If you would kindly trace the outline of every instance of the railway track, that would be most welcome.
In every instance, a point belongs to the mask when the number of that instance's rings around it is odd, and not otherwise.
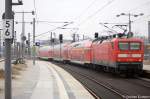
[[[98,81],[92,77],[91,77],[88,75],[83,74],[79,72],[74,71],[71,69],[67,68],[67,66],[65,66],[65,70],[70,71],[72,71],[70,72],[74,75],[77,75],[83,78],[83,79],[87,79],[93,82],[99,86],[100,86],[108,90],[113,93],[119,97],[119,99],[125,99],[125,96],[128,96],[128,94],[124,92],[123,92],[120,90],[116,88],[105,82],[98,80],[100,81]],[[90,88],[83,83],[82,83],[85,87],[95,98],[96,99],[104,99],[100,97],[101,96],[96,95],[96,93]],[[81,79],[76,78],[79,80]]]
[[[109,73],[103,73],[98,71],[92,70],[77,66],[65,64],[66,65],[59,63],[54,63],[63,68],[69,72],[78,80],[82,83],[83,81],[83,85],[85,85],[87,87],[100,98],[97,99],[125,99],[133,96],[138,97],[138,95],[145,96],[149,96],[150,94],[150,82],[142,79],[136,78],[128,78],[128,79],[120,77],[117,77]],[[110,91],[108,92],[103,94],[107,95],[107,93],[111,93],[115,94],[118,98],[101,98],[101,94],[100,96],[97,89],[98,87],[102,87],[101,88],[98,89],[106,88],[105,89]],[[86,80],[93,83],[92,87],[90,87],[87,85],[91,83],[86,84],[85,80]],[[95,87],[96,85],[96,89]]]
[[[125,98],[123,97],[128,95],[129,94],[119,91],[119,89],[117,89],[107,83],[106,85],[106,82],[98,81],[95,79],[94,79],[91,77],[87,75],[79,73],[80,72],[76,72],[70,69],[69,70],[73,73],[79,74],[78,75],[90,80],[99,85],[105,88],[114,93],[122,98]],[[104,85],[104,83],[105,83],[105,84]]]
[[[125,79],[124,81],[132,83],[140,86],[143,87],[150,89],[150,82],[142,79],[136,78],[134,79]]]
[[[90,93],[91,93],[94,98],[97,99],[103,99],[101,98],[95,94],[96,93],[87,87],[85,85],[84,88],[86,88],[89,92]]]

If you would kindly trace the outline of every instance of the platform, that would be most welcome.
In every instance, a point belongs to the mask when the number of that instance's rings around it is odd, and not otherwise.
[[[143,70],[150,71],[150,65],[143,65]]]
[[[31,99],[63,99],[93,99],[93,98],[85,88],[76,80],[68,73],[62,69],[53,64],[49,62],[44,62],[40,61],[36,63],[40,68],[40,74],[39,79],[31,97]]]
[[[74,78],[71,75],[61,68],[49,62],[43,61],[36,61],[36,65],[33,65],[31,60],[27,62],[28,67],[26,71],[19,77],[21,79],[14,80],[12,86],[13,86],[12,97],[13,95],[12,99],[94,99],[94,97]]]

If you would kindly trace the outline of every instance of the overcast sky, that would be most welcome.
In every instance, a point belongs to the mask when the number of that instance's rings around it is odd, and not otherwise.
[[[77,31],[78,34],[84,34],[92,37],[95,32],[99,32],[100,34],[104,34],[104,33],[107,29],[102,26],[99,24],[100,22],[119,23],[127,23],[128,21],[128,17],[122,16],[118,18],[116,15],[122,13],[122,12],[127,13],[131,13],[135,14],[144,13],[144,16],[136,17],[138,18],[130,17],[133,21],[132,26],[132,31],[137,35],[143,35],[147,36],[148,30],[147,22],[150,20],[150,0],[35,0],[35,4],[34,5],[34,0],[23,0],[24,5],[22,6],[13,7],[14,12],[21,11],[29,11],[36,10],[36,20],[41,21],[49,21],[49,23],[37,23],[36,26],[36,35],[55,29],[56,27],[60,27],[65,24],[63,23],[50,23],[51,22],[74,22],[66,27],[67,28],[76,28],[74,29],[57,29],[54,31],[57,35],[61,33],[65,34],[64,35],[64,38],[71,38],[71,34]],[[4,11],[4,4],[5,6],[4,0],[0,0],[0,17]],[[21,32],[21,24],[17,24],[16,26],[15,24],[15,30],[16,28],[18,39]],[[28,24],[26,24],[26,28],[25,33],[32,33],[32,25]],[[25,14],[25,21],[29,21],[28,22],[32,21],[33,16],[30,14]],[[35,39],[46,39],[50,37],[49,33],[46,34],[41,36]],[[21,21],[22,14],[15,14],[15,20],[17,21]],[[18,0],[13,0],[14,3]],[[119,29],[115,28],[113,28],[117,30]],[[0,29],[2,26],[1,24]],[[78,27],[78,32],[77,30]]]

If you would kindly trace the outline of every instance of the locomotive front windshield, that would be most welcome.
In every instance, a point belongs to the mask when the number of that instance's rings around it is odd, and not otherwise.
[[[129,48],[129,43],[120,42],[119,45],[119,49],[122,50],[128,50]]]
[[[139,50],[140,48],[140,43],[130,43],[130,49],[133,50]]]
[[[140,50],[140,48],[141,44],[137,42],[129,42],[131,43],[127,42],[119,42],[119,49],[122,50]]]

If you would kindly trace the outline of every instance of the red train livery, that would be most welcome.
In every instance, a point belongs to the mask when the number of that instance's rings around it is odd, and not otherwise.
[[[53,50],[51,46],[42,46],[44,47],[40,47],[38,53],[39,58],[43,59],[47,59],[51,60],[53,57]]]
[[[143,41],[141,39],[133,38],[113,38],[115,39],[99,40],[92,43],[92,55],[93,53],[92,63],[97,65],[102,65],[104,69],[109,70],[111,70],[117,72],[141,72],[143,67],[144,48]]]
[[[81,64],[92,67],[100,67],[104,69],[104,70],[122,73],[126,73],[130,72],[136,74],[141,72],[143,67],[144,48],[143,41],[143,40],[136,38],[132,38],[120,37],[116,38],[110,37],[103,37],[93,40],[87,40],[71,43],[67,43],[55,45],[54,47],[44,47],[39,49],[39,58],[46,57],[49,59],[51,59],[51,58],[58,61],[71,62]]]
[[[92,41],[86,40],[84,41],[72,43],[70,46],[72,47],[69,49],[69,58],[70,62],[73,62],[81,64],[87,64],[91,63],[92,56],[91,55],[91,47]]]

